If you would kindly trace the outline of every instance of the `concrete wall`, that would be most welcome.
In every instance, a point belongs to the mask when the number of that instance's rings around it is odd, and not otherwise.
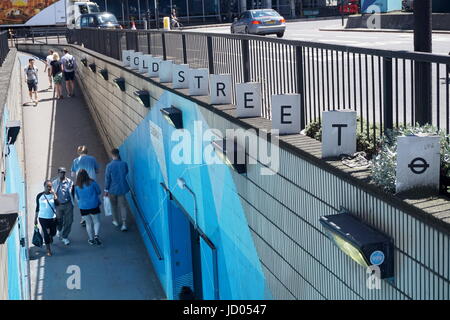
[[[24,172],[24,159],[23,136],[21,131],[15,144],[9,146],[7,156],[2,152],[1,166],[2,176],[0,180],[0,193],[19,193],[20,209],[19,218],[6,243],[0,246],[0,300],[5,299],[17,300],[22,299],[28,299],[29,296],[28,275],[27,247],[20,247],[20,238],[26,238],[27,223],[25,203],[25,184],[23,176]],[[5,151],[6,133],[5,126],[8,120],[20,120],[22,123],[22,101],[21,84],[22,74],[19,60],[15,50],[11,50],[0,71],[0,125],[1,129],[0,138],[0,148]]]
[[[229,106],[215,107],[208,104],[208,98],[202,97],[195,99],[186,95],[186,91],[171,89],[120,66],[120,62],[74,46],[73,53],[79,60],[84,57],[109,71],[110,80],[106,81],[80,64],[77,75],[107,147],[118,146],[131,168],[130,178],[138,205],[144,213],[144,219],[140,219],[136,209],[137,220],[151,228],[153,240],[141,224],[141,232],[153,262],[168,297],[172,297],[174,267],[171,262],[176,261],[171,245],[175,238],[170,232],[171,196],[186,210],[191,219],[195,218],[192,198],[187,192],[176,187],[176,177],[183,177],[197,196],[199,205],[198,220],[201,228],[217,247],[218,258],[220,299],[256,299],[260,298],[299,299],[450,299],[450,227],[444,213],[434,216],[397,198],[384,193],[353,175],[344,172],[334,163],[320,160],[320,142],[299,135],[282,137],[280,141],[280,169],[274,175],[266,176],[259,174],[263,164],[249,165],[247,175],[241,175],[223,165],[194,166],[173,164],[170,160],[170,152],[174,145],[169,136],[173,130],[161,116],[159,109],[173,105],[182,110],[186,131],[193,132],[193,121],[200,120],[204,128],[244,128],[269,129],[271,124],[268,120],[257,118],[243,120],[234,118],[234,108]],[[342,206],[367,223],[390,236],[395,244],[395,283],[382,282],[380,291],[368,289],[366,271],[333,245],[327,237],[319,221],[320,216],[339,212]],[[149,135],[149,121],[160,127],[164,140],[162,151],[157,153]],[[150,111],[140,105],[132,95],[133,90],[148,89],[153,97]],[[111,80],[119,76],[126,78],[127,88],[125,94],[113,86]],[[23,50],[35,53],[45,53],[49,48],[45,46],[20,45]],[[169,195],[159,186],[162,181],[172,190]],[[161,158],[165,159],[167,170],[161,164]],[[165,170],[168,175],[166,183]]]

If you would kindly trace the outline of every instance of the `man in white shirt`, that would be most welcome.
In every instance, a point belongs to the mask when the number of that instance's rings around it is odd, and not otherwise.
[[[47,72],[49,81],[49,88],[51,89],[53,88],[52,83],[52,78],[51,63],[53,60],[53,50],[49,50],[49,54],[46,58],[46,64],[44,72]]]

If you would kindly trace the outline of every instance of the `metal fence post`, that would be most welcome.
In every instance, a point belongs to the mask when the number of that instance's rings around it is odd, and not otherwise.
[[[207,36],[207,44],[208,56],[209,68],[209,72],[210,74],[214,74],[214,63],[213,46],[212,38],[211,36]]]
[[[250,61],[249,44],[249,40],[245,39],[244,38],[241,42],[242,54],[242,58],[244,82],[250,82]]]
[[[162,47],[163,51],[163,60],[166,60],[167,59],[166,44],[165,40],[165,36],[164,32],[161,32]]]
[[[393,129],[393,81],[392,76],[393,78],[392,65],[392,58],[383,57],[383,117],[384,124],[383,129],[385,133],[389,129]]]
[[[297,92],[301,94],[301,105],[300,122],[301,130],[302,130],[306,127],[305,106],[304,86],[304,82],[303,61],[303,51],[301,46],[296,46],[296,52],[297,74]]]
[[[186,64],[188,63],[187,54],[186,39],[186,35],[184,34],[182,34],[182,43],[183,59],[183,63]]]

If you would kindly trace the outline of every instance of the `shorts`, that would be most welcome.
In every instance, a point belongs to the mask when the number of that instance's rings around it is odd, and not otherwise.
[[[64,72],[64,79],[67,81],[74,80],[75,76],[75,72],[73,71],[71,72]]]
[[[100,207],[96,207],[98,208],[90,209],[80,209],[80,212],[81,216],[85,216],[91,214],[96,215],[94,214],[98,214],[102,211],[100,211]]]
[[[55,84],[60,84],[62,81],[62,73],[59,73],[53,76],[53,80]]]
[[[37,91],[37,81],[35,80],[29,80],[31,81],[27,81],[27,83],[29,91]]]

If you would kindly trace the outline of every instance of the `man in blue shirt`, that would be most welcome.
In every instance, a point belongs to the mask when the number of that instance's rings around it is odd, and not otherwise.
[[[66,170],[63,166],[58,169],[59,178],[54,180],[52,184],[58,199],[58,204],[56,208],[57,230],[59,234],[61,240],[65,245],[69,245],[70,243],[68,236],[70,232],[73,221],[73,196],[74,188],[72,180],[66,177]]]
[[[127,211],[125,195],[130,189],[126,179],[128,172],[128,164],[120,159],[120,154],[118,149],[113,149],[111,152],[113,160],[106,166],[105,177],[105,196],[109,196],[113,215],[113,223],[117,228],[119,225],[119,212],[120,210],[122,225],[121,230],[126,232],[127,228],[126,224],[127,216]]]

